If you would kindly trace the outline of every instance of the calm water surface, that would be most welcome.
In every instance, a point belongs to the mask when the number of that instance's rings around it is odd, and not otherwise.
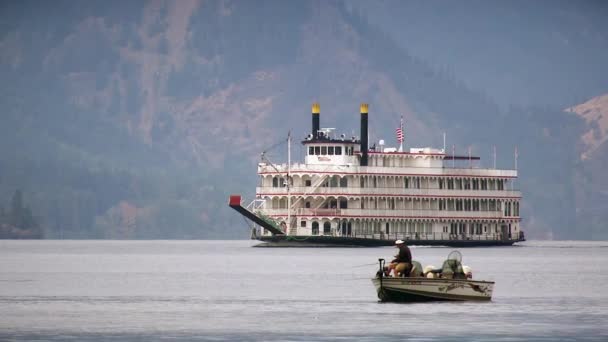
[[[395,252],[395,248],[301,248],[295,249],[251,248],[251,241],[0,241],[0,340],[192,340],[382,340],[537,340],[608,340],[608,242],[527,242],[515,247],[477,248],[461,249],[464,264],[472,267],[475,279],[494,280],[496,284],[492,303],[379,304],[370,280],[377,268],[373,264],[379,257],[390,258]],[[452,248],[412,247],[413,257],[424,265],[440,265]]]

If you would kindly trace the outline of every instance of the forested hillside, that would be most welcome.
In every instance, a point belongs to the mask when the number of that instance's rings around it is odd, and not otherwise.
[[[558,106],[501,106],[483,89],[473,89],[448,68],[441,68],[414,51],[357,6],[344,2],[310,1],[167,1],[95,2],[61,1],[46,3],[24,1],[0,3],[0,114],[0,203],[6,208],[15,190],[21,188],[47,238],[248,238],[246,223],[225,205],[230,192],[252,197],[257,182],[255,172],[260,152],[284,139],[289,128],[300,138],[308,134],[310,103],[320,101],[322,126],[338,127],[345,132],[358,131],[358,103],[370,102],[370,138],[391,140],[400,115],[406,118],[406,143],[411,146],[440,145],[442,132],[447,131],[449,143],[464,151],[471,145],[474,153],[487,160],[494,144],[499,148],[499,167],[513,168],[513,149],[519,147],[521,180],[516,185],[524,191],[524,227],[530,237],[601,238],[606,232],[577,224],[577,199],[575,191],[579,169],[580,139],[590,123]],[[274,149],[269,157],[280,161],[281,149]]]

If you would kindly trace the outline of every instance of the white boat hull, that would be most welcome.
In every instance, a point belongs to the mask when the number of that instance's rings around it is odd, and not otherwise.
[[[395,302],[413,302],[443,300],[462,301],[468,300],[487,301],[491,300],[493,290],[494,282],[453,279],[446,279],[442,278],[438,279],[424,278],[408,278],[378,277],[371,280],[375,286],[380,301]]]

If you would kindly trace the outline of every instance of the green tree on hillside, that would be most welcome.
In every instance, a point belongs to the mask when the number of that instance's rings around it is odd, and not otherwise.
[[[2,237],[15,238],[38,238],[42,237],[42,232],[40,226],[34,217],[30,208],[23,205],[23,196],[21,190],[17,189],[13,195],[11,201],[11,205],[9,211],[5,213],[4,208],[0,208],[0,226],[1,224],[0,234]]]
[[[17,189],[13,195],[11,201],[11,210],[9,214],[9,221],[8,223],[14,226],[19,227],[23,227],[23,211],[22,194],[21,190]]]

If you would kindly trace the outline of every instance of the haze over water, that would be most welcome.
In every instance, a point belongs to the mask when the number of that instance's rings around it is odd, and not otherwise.
[[[608,242],[526,242],[517,247],[461,249],[464,264],[472,267],[475,279],[494,280],[496,284],[492,303],[380,304],[370,280],[376,270],[378,257],[389,258],[396,252],[393,248],[301,248],[297,249],[251,248],[251,241],[0,241],[0,339],[85,340],[125,339],[130,340],[168,339],[239,340],[400,340],[407,338],[422,340],[595,340],[608,340]],[[453,248],[412,247],[413,257],[423,263],[438,266]]]

